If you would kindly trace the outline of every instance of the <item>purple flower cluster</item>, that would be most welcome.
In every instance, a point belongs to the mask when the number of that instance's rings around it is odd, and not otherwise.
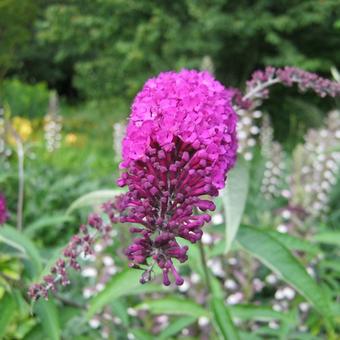
[[[300,90],[302,91],[306,91],[309,89],[313,90],[316,94],[322,97],[328,96],[335,97],[340,95],[340,85],[338,82],[334,82],[328,79],[323,78],[314,73],[309,72],[293,67],[284,67],[286,68],[276,70],[277,77],[283,85],[287,86],[291,86],[295,83],[297,83]],[[269,68],[269,72],[273,74],[274,70]]]
[[[50,273],[43,278],[43,282],[38,284],[33,284],[29,289],[28,293],[29,297],[35,300],[39,299],[41,297],[48,298],[48,291],[56,292],[58,285],[66,286],[70,283],[67,270],[70,268],[77,270],[81,269],[78,259],[81,256],[85,257],[94,254],[93,245],[98,236],[105,240],[110,239],[111,237],[112,226],[109,224],[105,224],[100,216],[92,212],[89,216],[87,225],[81,225],[79,233],[73,236],[71,240],[63,251],[63,257],[58,259],[51,269]],[[90,229],[94,230],[94,233],[90,233]]]
[[[134,267],[146,267],[141,279],[142,284],[150,279],[152,268],[155,263],[163,270],[163,284],[170,285],[169,272],[173,275],[177,285],[181,285],[183,280],[174,267],[173,259],[183,262],[187,260],[187,247],[180,244],[177,238],[182,238],[194,243],[202,238],[202,226],[211,219],[209,214],[196,214],[196,210],[206,211],[215,209],[214,203],[205,196],[218,196],[218,190],[224,187],[227,172],[235,163],[237,146],[235,129],[236,125],[236,115],[230,103],[235,92],[225,88],[207,72],[184,70],[178,73],[172,72],[161,73],[158,77],[148,80],[142,90],[136,97],[134,101],[126,136],[123,142],[123,160],[121,167],[126,170],[118,181],[119,186],[128,186],[129,192],[119,201],[122,214],[120,221],[139,224],[141,227],[132,227],[131,232],[141,235],[126,249],[126,254]]]
[[[254,72],[251,79],[247,83],[246,93],[241,99],[239,93],[236,89],[235,92],[234,99],[237,106],[244,109],[248,109],[253,106],[254,102],[263,99],[268,98],[269,92],[268,88],[272,85],[279,83],[289,87],[296,83],[301,91],[311,90],[321,97],[329,96],[336,97],[340,95],[340,83],[323,78],[314,73],[309,72],[293,67],[275,68],[271,67],[267,67],[264,71],[260,70]]]
[[[5,196],[4,195],[0,193],[0,225],[4,224],[7,220],[8,218],[8,214],[7,209]]]

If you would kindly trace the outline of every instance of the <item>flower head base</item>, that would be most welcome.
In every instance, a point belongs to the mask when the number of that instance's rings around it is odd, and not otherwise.
[[[7,220],[8,218],[8,214],[6,204],[6,200],[4,196],[0,192],[0,225],[4,224]]]
[[[169,272],[175,277],[176,284],[180,285],[184,282],[174,267],[172,259],[176,259],[180,262],[186,261],[188,247],[180,245],[177,238],[181,237],[195,244],[202,236],[201,227],[211,219],[208,214],[195,214],[196,208],[202,211],[214,210],[215,206],[211,201],[200,196],[218,196],[218,189],[223,188],[227,172],[235,163],[237,146],[235,133],[236,123],[236,115],[230,103],[234,92],[226,89],[207,72],[201,72],[184,70],[178,73],[172,72],[161,73],[158,77],[149,80],[134,101],[126,136],[123,142],[123,161],[121,165],[126,171],[117,182],[121,186],[128,186],[129,191],[121,201],[122,214],[121,221],[140,224],[141,228],[133,227],[130,231],[140,235],[126,251],[128,257],[133,263],[133,267],[143,265],[147,267],[140,282],[147,282],[150,278],[152,267],[156,262],[163,272],[163,284],[170,285]],[[149,258],[153,258],[153,264],[148,263]]]

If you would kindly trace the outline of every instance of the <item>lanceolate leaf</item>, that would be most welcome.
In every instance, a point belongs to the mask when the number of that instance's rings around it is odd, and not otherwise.
[[[26,256],[28,260],[29,268],[32,278],[36,277],[40,273],[42,269],[42,265],[39,253],[34,244],[24,234],[9,226],[5,226],[0,228],[0,242],[3,242],[23,252]]]
[[[15,315],[16,311],[16,305],[15,300],[13,296],[9,294],[6,294],[0,301],[0,339],[4,339],[3,338],[6,332],[7,327]]]
[[[75,210],[81,208],[98,206],[106,201],[114,199],[114,197],[124,192],[123,191],[122,189],[116,189],[114,190],[100,190],[91,192],[82,196],[72,203],[68,209],[66,213],[66,215],[70,214]]]
[[[226,238],[225,242],[225,254],[230,250],[233,241],[237,233],[243,214],[247,198],[249,185],[249,171],[248,167],[246,163],[243,159],[239,157],[235,167],[230,171],[227,179],[226,188],[222,194],[225,216],[225,234]]]
[[[241,246],[249,253],[257,258],[277,274],[285,281],[291,285],[302,295],[326,318],[330,316],[330,310],[329,303],[319,286],[317,284],[306,271],[302,265],[291,253],[284,245],[274,238],[268,233],[260,229],[248,226],[242,225],[237,235],[237,239]]]
[[[136,339],[141,340],[153,340],[154,338],[154,336],[146,331],[146,330],[139,328],[137,329],[132,329],[131,332],[135,337]]]
[[[103,306],[122,296],[134,294],[136,289],[141,285],[139,281],[141,273],[139,270],[128,269],[116,275],[111,279],[103,290],[96,296],[90,301],[88,312],[87,310],[86,318],[89,319],[97,312],[101,310]]]
[[[34,309],[39,318],[41,322],[46,335],[46,339],[56,340],[61,340],[60,333],[60,328],[58,316],[58,311],[52,299],[48,301],[41,299],[34,304]]]
[[[318,246],[307,241],[290,235],[281,233],[277,231],[267,229],[269,230],[266,230],[270,235],[271,236],[281,243],[287,248],[290,250],[297,250],[309,253],[312,255],[316,255],[318,254],[320,250]]]
[[[213,297],[211,302],[211,306],[213,317],[214,324],[216,329],[223,339],[228,340],[230,339],[235,340],[239,340],[240,337],[236,328],[233,323],[232,319],[229,312],[229,308],[224,305],[223,299]]]
[[[72,217],[70,216],[66,216],[63,214],[57,214],[53,216],[44,216],[38,219],[34,222],[30,224],[24,229],[24,233],[29,237],[31,238],[38,232],[45,228],[54,227],[63,224],[63,223],[72,221]]]
[[[251,305],[236,305],[230,307],[230,312],[233,318],[236,318],[244,320],[255,320],[262,321],[279,320],[286,319],[287,315],[273,310],[271,307]]]
[[[324,232],[314,235],[313,240],[317,241],[316,242],[340,246],[340,231],[327,231],[329,232]]]
[[[181,317],[174,321],[166,328],[161,332],[159,336],[157,336],[159,340],[164,340],[168,339],[172,336],[176,335],[179,332],[184,328],[192,324],[196,319],[196,317],[188,316],[184,316],[186,317]]]
[[[138,309],[146,309],[153,314],[162,314],[179,315],[183,315],[192,316],[197,318],[201,316],[209,316],[208,311],[194,301],[187,299],[178,298],[170,297],[165,298],[156,300],[150,300],[143,303],[136,307]]]

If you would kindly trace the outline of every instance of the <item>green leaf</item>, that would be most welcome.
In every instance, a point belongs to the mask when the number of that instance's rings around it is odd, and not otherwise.
[[[176,297],[167,297],[162,299],[156,300],[152,300],[146,301],[136,307],[136,309],[147,309],[150,313],[155,314],[185,315],[191,316],[197,318],[201,316],[209,316],[208,311],[193,301],[188,299],[184,299]]]
[[[340,232],[338,231],[327,231],[329,232],[324,232],[314,235],[313,240],[317,241],[316,242],[329,244],[333,245],[340,246]]]
[[[141,340],[153,340],[154,338],[154,336],[143,329],[139,329],[141,328],[137,329],[132,329],[131,332],[135,337],[136,339]]]
[[[126,301],[123,299],[115,299],[110,305],[113,314],[120,318],[120,319],[125,327],[129,327],[129,316],[127,310],[128,309]]]
[[[167,292],[169,291],[168,288],[160,284],[155,283],[151,283],[145,284],[143,285],[139,283],[139,281],[138,279],[138,283],[139,285],[133,290],[133,294],[135,295],[151,293],[163,292]],[[139,277],[140,279],[140,271],[139,273]]]
[[[1,242],[17,250],[25,255],[26,255],[26,252],[24,247],[23,247],[15,241],[12,240],[12,238],[5,237],[3,234],[2,236],[1,229],[2,231],[5,227],[8,228],[14,229],[14,227],[10,226],[6,224],[0,228],[0,244]]]
[[[114,199],[114,197],[125,192],[121,189],[115,189],[113,190],[99,190],[88,193],[82,196],[72,203],[66,212],[66,216],[70,214],[75,210],[80,208],[98,206],[103,203],[111,199]]]
[[[108,282],[103,290],[90,301],[89,308],[86,314],[86,319],[88,320],[97,312],[101,310],[104,305],[111,303],[115,299],[119,298],[119,297],[128,295],[135,294],[136,289],[141,285],[139,281],[141,273],[139,270],[128,269],[112,277],[112,279]]]
[[[286,319],[288,315],[278,312],[274,311],[271,307],[260,306],[250,305],[243,305],[239,304],[241,305],[237,305],[229,307],[232,317],[244,320],[251,320],[249,319],[261,321],[279,320]]]
[[[34,310],[41,322],[46,335],[46,338],[49,339],[57,340],[61,339],[59,321],[57,308],[52,300],[47,300],[41,299],[34,304]]]
[[[320,262],[320,267],[324,268],[328,268],[332,270],[334,274],[339,273],[340,273],[340,263],[336,259],[334,260],[324,260]]]
[[[175,335],[179,332],[184,328],[192,324],[196,319],[196,317],[190,316],[184,316],[186,317],[181,317],[177,319],[174,321],[157,336],[159,340],[169,339],[171,336]]]
[[[249,185],[249,171],[248,166],[245,161],[241,158],[239,158],[235,166],[229,173],[225,189],[222,195],[224,205],[225,219],[225,238],[226,236],[225,245],[225,254],[229,251],[237,233],[239,226],[241,222],[246,203],[248,193]]]
[[[16,309],[16,305],[15,300],[12,295],[8,294],[6,294],[0,301],[0,339],[2,339],[6,333],[6,329],[15,315]]]
[[[259,335],[261,339],[280,339],[280,329],[276,329],[265,326],[263,327],[261,327],[255,330],[254,333],[255,335]]]
[[[65,216],[64,214],[59,214],[52,216],[43,216],[27,226],[24,230],[24,232],[28,237],[32,237],[38,232],[47,227],[54,227],[73,220],[73,218],[69,216]]]
[[[242,332],[241,330],[240,335],[241,340],[263,340],[263,338],[259,337],[252,333],[246,332]]]
[[[33,279],[40,273],[42,269],[42,265],[39,253],[34,244],[22,233],[18,231],[12,227],[6,225],[0,229],[0,241],[5,242],[5,243],[14,247],[19,250],[25,254],[29,261],[29,270]]]
[[[228,307],[223,304],[223,299],[213,297],[211,301],[211,308],[213,316],[213,321],[216,329],[223,339],[235,340],[239,340],[240,337],[230,315]]]
[[[271,236],[281,243],[287,248],[290,250],[297,250],[312,254],[313,255],[317,255],[320,251],[319,247],[303,239],[300,239],[296,237],[286,234],[284,234],[274,230],[269,229],[265,231]]]
[[[302,265],[290,252],[284,245],[274,238],[268,233],[260,229],[244,225],[242,225],[238,232],[237,239],[244,250],[257,258],[274,272],[280,276],[286,282],[291,285],[315,307],[325,318],[330,317],[331,313],[328,301],[319,287],[306,271]]]
[[[21,294],[23,293],[18,289],[14,289],[12,290],[13,294],[13,298],[15,299],[16,305],[16,310],[18,314],[21,318],[25,318],[30,312],[30,307],[28,303],[24,298],[25,298],[25,294]]]

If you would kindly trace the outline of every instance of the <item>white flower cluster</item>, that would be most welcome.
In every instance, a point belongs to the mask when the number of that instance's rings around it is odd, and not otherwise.
[[[107,247],[112,244],[112,240],[108,241],[100,240],[94,245],[95,254],[92,258],[92,263],[86,267],[81,271],[81,275],[89,280],[91,284],[83,289],[83,295],[86,300],[97,294],[104,289],[109,280],[117,273],[118,269],[114,261],[113,257],[104,252]],[[106,306],[101,313],[96,314],[89,322],[91,328],[99,330],[102,338],[106,339],[110,337],[112,324],[119,325],[123,322],[121,319],[113,314],[110,308]]]
[[[6,132],[5,125],[4,110],[1,106],[0,109],[0,154],[1,162],[5,168],[8,168],[9,166],[8,158],[11,156],[11,149],[7,147],[6,142]]]
[[[54,91],[50,96],[48,112],[45,117],[44,122],[44,127],[46,146],[48,152],[52,152],[60,148],[61,142],[62,118],[58,113],[59,109],[58,95]]]
[[[329,194],[336,183],[340,164],[340,111],[334,110],[329,113],[326,122],[326,127],[318,130],[310,130],[305,137],[303,164],[301,170],[304,181],[303,186],[308,198],[306,202],[306,210],[314,216],[319,216],[328,211]]]
[[[264,114],[262,120],[261,129],[259,139],[260,139],[261,153],[266,158],[270,157],[272,143],[273,141],[273,137],[274,133],[270,118],[268,114]]]
[[[122,147],[122,141],[125,135],[126,129],[126,125],[122,122],[118,122],[113,124],[112,129],[113,145],[114,155],[114,159],[117,163],[121,161]]]
[[[215,71],[215,67],[212,59],[209,55],[205,55],[202,59],[200,67],[201,72],[202,71],[207,71],[212,75],[214,75]]]
[[[265,168],[261,186],[261,191],[266,199],[270,200],[270,199],[280,196],[281,192],[283,173],[285,168],[284,157],[284,153],[281,144],[273,140],[273,129],[271,125],[270,119],[268,115],[264,115],[262,122],[260,137],[261,147],[261,152],[265,160]]]
[[[284,159],[284,155],[281,144],[274,141],[272,144],[272,148],[270,152],[270,157],[267,158],[265,165],[265,169],[261,187],[261,191],[266,199],[271,199],[271,198],[280,196],[281,192],[282,182],[282,176],[285,166]]]
[[[257,110],[255,111],[251,111],[240,109],[237,110],[238,118],[237,126],[238,148],[238,152],[243,155],[245,160],[251,161],[253,157],[253,150],[256,144],[256,136],[259,134],[260,130],[256,122],[256,120],[262,116],[262,112]]]

